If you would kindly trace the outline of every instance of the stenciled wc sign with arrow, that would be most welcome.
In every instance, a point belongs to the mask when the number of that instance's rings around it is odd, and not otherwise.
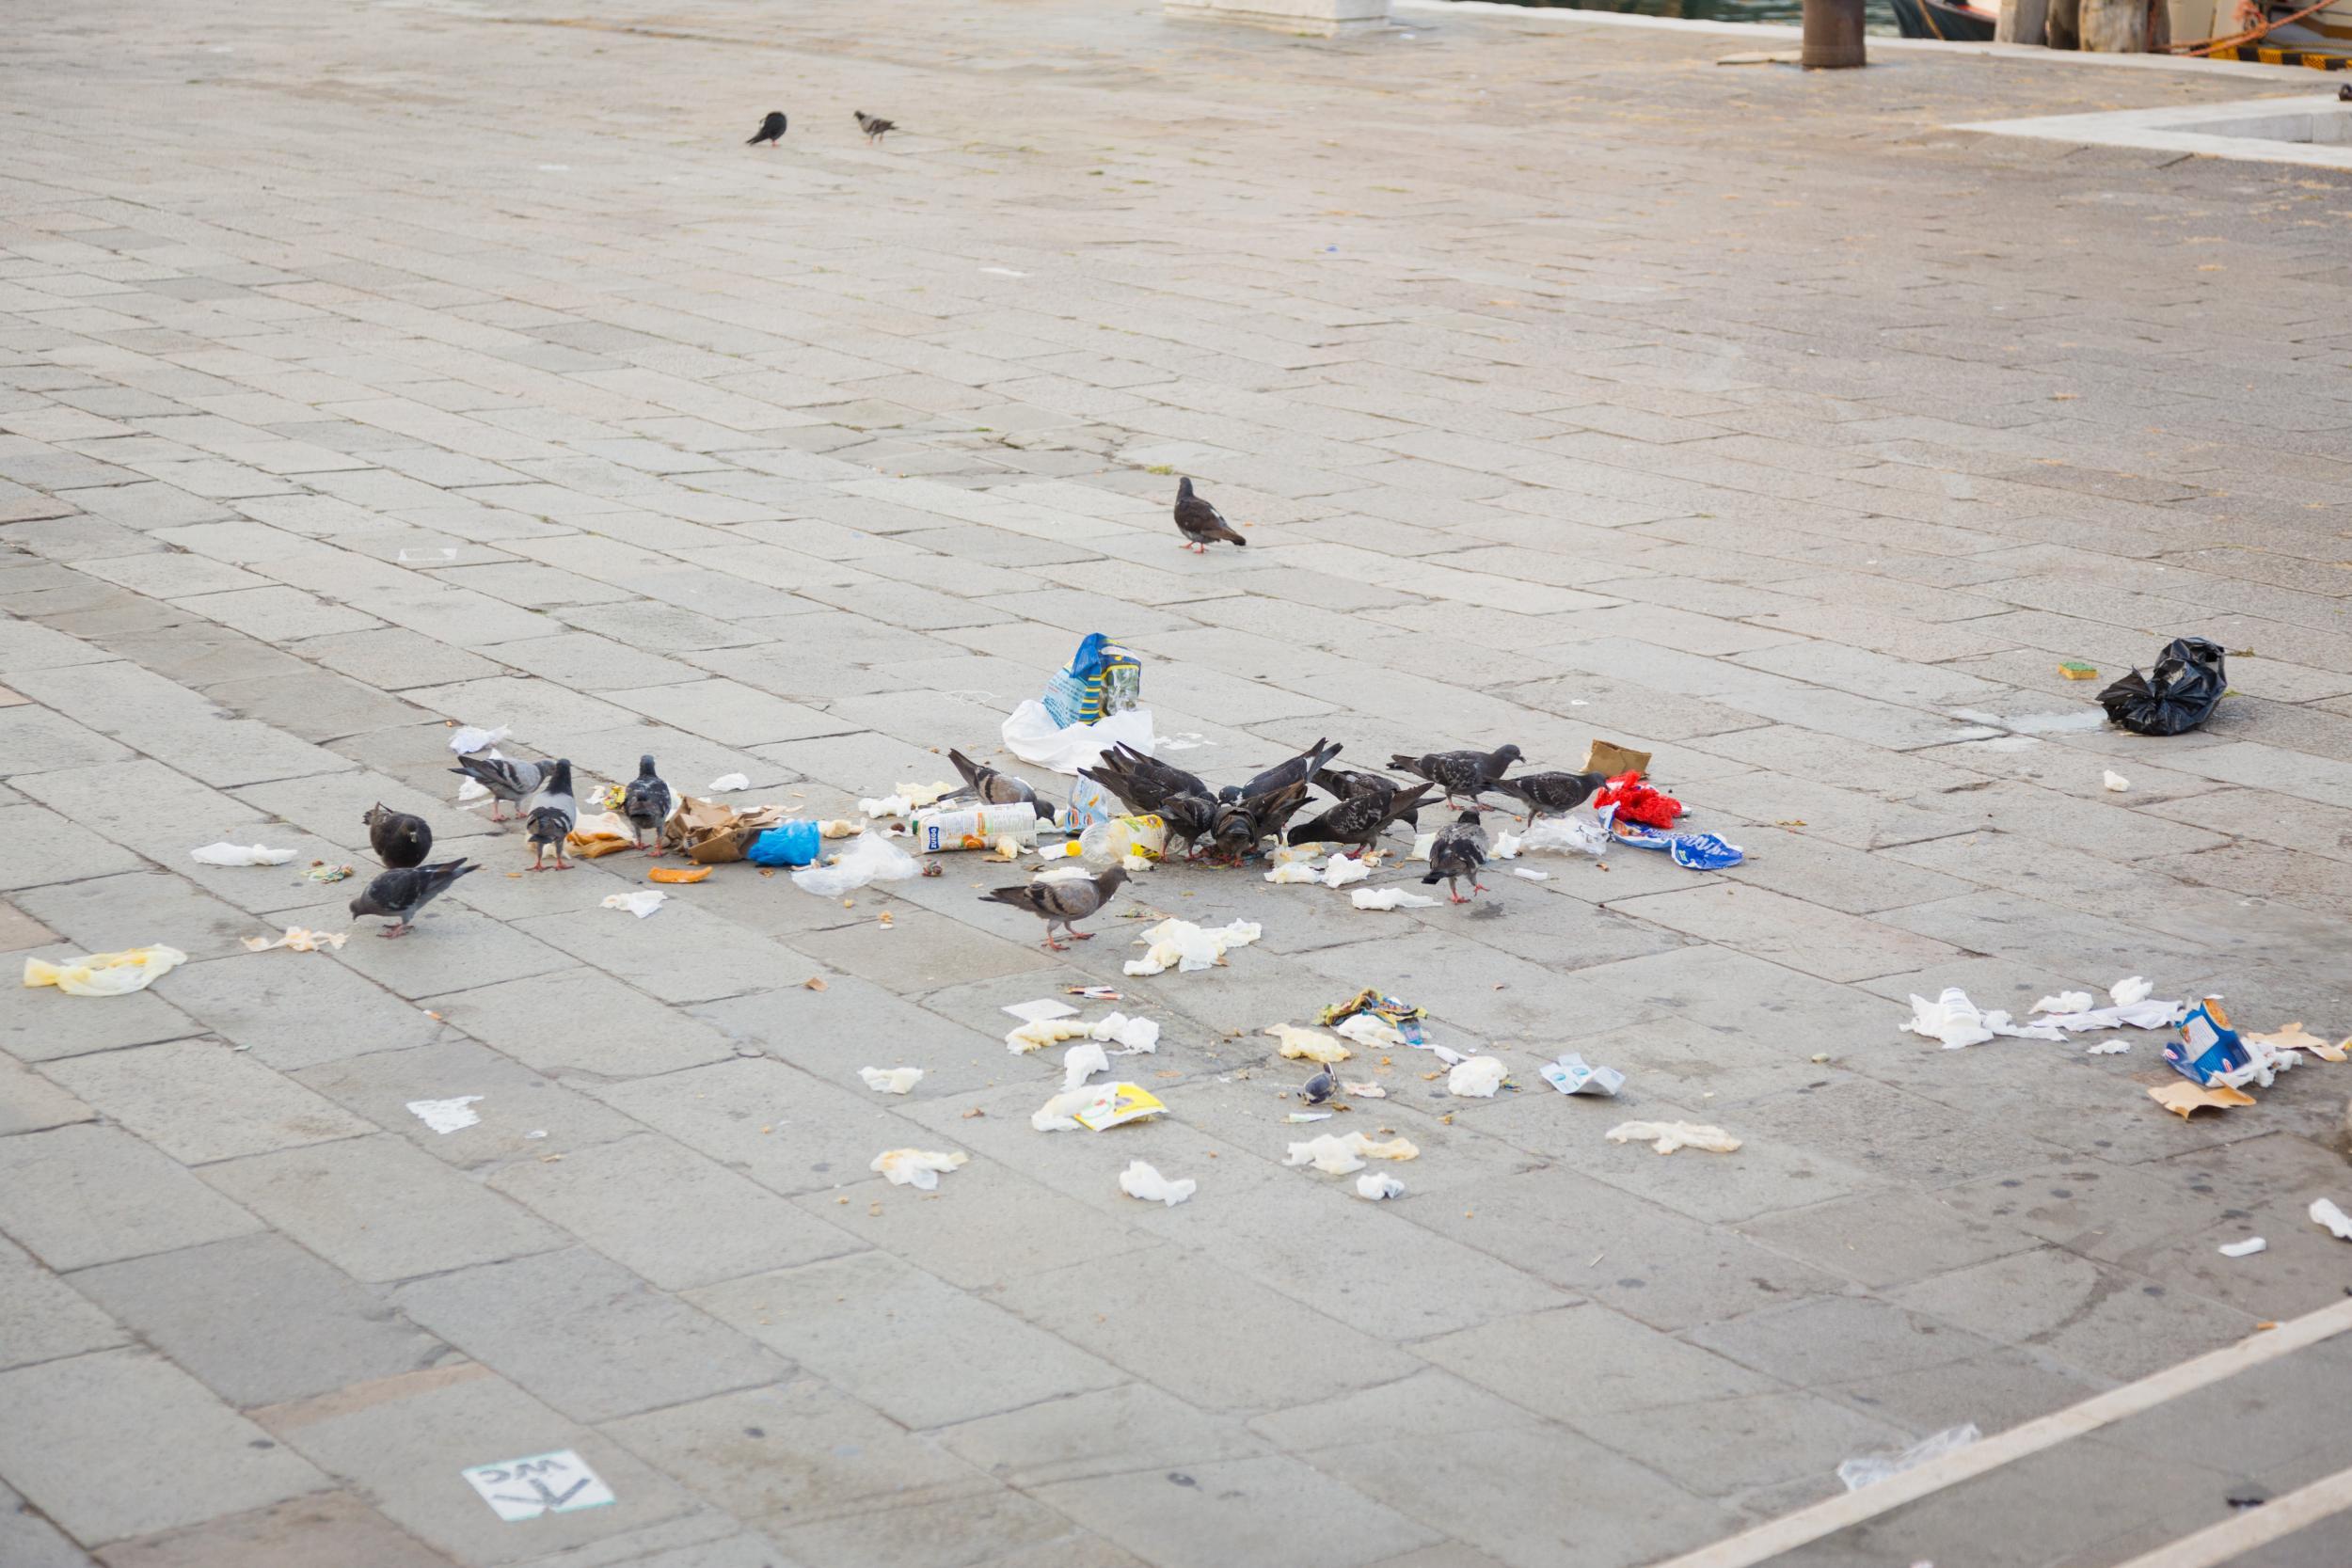
[[[614,1503],[616,1497],[575,1451],[564,1450],[517,1460],[469,1467],[461,1473],[503,1522],[522,1522],[551,1513],[566,1513]]]

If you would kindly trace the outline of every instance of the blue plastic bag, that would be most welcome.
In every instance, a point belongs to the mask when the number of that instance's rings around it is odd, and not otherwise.
[[[755,864],[769,866],[786,865],[803,866],[813,863],[821,850],[821,833],[817,822],[806,819],[789,819],[761,832],[745,849],[745,858]]]

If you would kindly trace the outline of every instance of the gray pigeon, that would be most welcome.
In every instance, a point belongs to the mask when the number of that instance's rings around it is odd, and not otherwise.
[[[1294,846],[1318,842],[1350,845],[1358,857],[1373,846],[1389,823],[1416,814],[1435,785],[1424,782],[1408,788],[1395,786],[1377,794],[1367,793],[1342,800],[1320,816],[1291,829],[1287,841]]]
[[[1190,479],[1181,478],[1173,515],[1186,547],[1205,555],[1209,542],[1228,542],[1246,547],[1248,541],[1225,520],[1218,509],[1195,493]]]
[[[1431,753],[1413,758],[1399,754],[1391,756],[1391,767],[1431,780],[1445,789],[1448,805],[1456,804],[1456,797],[1468,797],[1474,802],[1479,794],[1491,787],[1522,754],[1517,745],[1505,745],[1487,754],[1469,751]]]
[[[642,755],[640,774],[625,789],[619,812],[631,824],[638,848],[646,848],[645,835],[653,836],[652,853],[658,857],[661,852],[661,832],[671,814],[674,797],[670,786],[657,775],[653,754]]]
[[[1136,814],[1158,814],[1168,797],[1183,794],[1216,799],[1219,794],[1197,774],[1140,752],[1123,742],[1104,752],[1095,767],[1079,769],[1079,775],[1103,786]]]
[[[420,816],[392,811],[379,801],[363,815],[363,822],[370,831],[371,843],[382,864],[392,869],[413,868],[422,864],[434,841],[430,826]]]
[[[863,111],[853,111],[854,119],[871,145],[878,145],[885,135],[898,128],[895,121],[881,117],[869,116]]]
[[[1510,779],[1497,779],[1488,786],[1496,792],[1513,798],[1530,808],[1524,820],[1542,815],[1564,815],[1581,804],[1607,782],[1607,775],[1600,772],[1573,773],[1554,771],[1520,775]]]
[[[1051,825],[1056,819],[1053,808],[1040,800],[1034,787],[1025,781],[990,766],[975,763],[959,751],[951,748],[946,754],[965,781],[966,790],[983,803],[995,804],[1027,803],[1032,806],[1041,823]]]
[[[1322,1067],[1306,1082],[1303,1092],[1308,1104],[1321,1104],[1330,1100],[1338,1091],[1338,1082],[1328,1067]]]
[[[541,857],[551,847],[555,855],[555,869],[570,869],[564,854],[564,846],[576,822],[577,812],[570,764],[567,759],[558,759],[541,791],[538,803],[528,816],[528,833],[534,854],[532,871],[548,869]]]
[[[349,913],[355,918],[370,914],[393,920],[394,924],[379,931],[380,937],[394,938],[405,935],[422,908],[462,877],[480,867],[461,860],[383,872],[373,879],[363,893],[349,900]]]
[[[1304,752],[1259,774],[1239,789],[1238,795],[1254,796],[1267,794],[1295,783],[1308,782],[1342,751],[1342,745],[1322,738]]]
[[[1397,781],[1375,771],[1324,768],[1312,776],[1311,782],[1333,796],[1336,800],[1344,800],[1366,795],[1376,795],[1384,799],[1400,787]],[[1400,819],[1417,828],[1419,812],[1417,808],[1402,814]]]
[[[534,794],[547,780],[549,766],[546,763],[484,756],[462,756],[452,771],[482,784],[493,798],[490,821],[506,820],[499,812],[499,802],[518,803]]]
[[[1065,951],[1067,944],[1054,941],[1053,927],[1059,924],[1073,940],[1090,940],[1096,934],[1076,932],[1073,922],[1096,914],[1129,876],[1122,864],[1088,879],[1072,878],[1031,882],[992,890],[983,895],[983,901],[996,901],[1029,911],[1047,922],[1043,946],[1052,951]]]
[[[1448,882],[1450,900],[1456,904],[1470,901],[1458,893],[1458,879],[1467,875],[1472,881],[1473,893],[1485,890],[1477,876],[1487,855],[1487,839],[1475,805],[1464,811],[1456,822],[1437,832],[1429,855],[1430,871],[1420,879],[1425,885],[1434,884],[1442,879]]]

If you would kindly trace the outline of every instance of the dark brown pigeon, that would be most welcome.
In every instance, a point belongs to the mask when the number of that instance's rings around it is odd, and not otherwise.
[[[1229,524],[1216,507],[1195,494],[1190,478],[1181,479],[1173,515],[1186,547],[1204,555],[1211,542],[1228,542],[1246,547],[1248,541]]]

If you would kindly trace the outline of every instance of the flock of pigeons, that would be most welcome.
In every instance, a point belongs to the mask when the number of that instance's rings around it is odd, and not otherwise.
[[[779,145],[787,129],[789,119],[784,111],[771,111],[764,118],[757,131],[745,145]],[[879,145],[883,135],[898,128],[895,121],[856,110],[853,116],[861,131],[866,136],[869,146]]]

